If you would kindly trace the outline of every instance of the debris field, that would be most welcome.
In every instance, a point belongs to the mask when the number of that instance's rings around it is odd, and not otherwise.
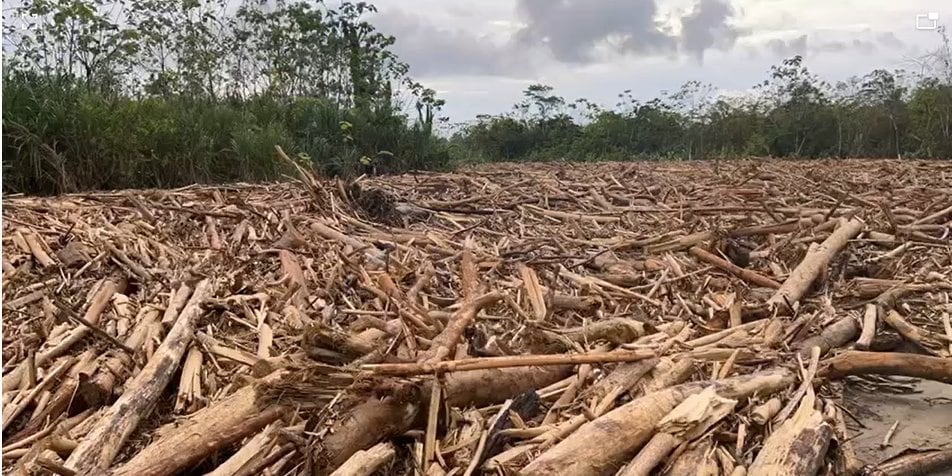
[[[952,385],[952,161],[878,160],[759,160],[475,165],[452,173],[421,173],[347,181],[321,178],[297,166],[298,177],[287,182],[3,198],[3,466],[5,474],[170,475],[411,475],[679,475],[944,474],[952,465],[952,437],[917,448],[896,448],[883,460],[861,460],[853,439],[863,422],[843,405],[844,387],[870,392],[915,392],[917,378]],[[881,444],[905,428],[897,419]],[[933,405],[952,411],[948,398]]]

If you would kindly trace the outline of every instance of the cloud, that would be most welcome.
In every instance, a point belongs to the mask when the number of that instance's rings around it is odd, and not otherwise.
[[[646,54],[674,51],[678,42],[665,31],[656,19],[658,12],[654,0],[519,0],[517,10],[527,25],[517,33],[517,41],[526,45],[543,45],[549,49],[556,60],[566,63],[588,63],[594,61],[596,48],[601,45],[609,44],[622,51]]]
[[[717,0],[700,0],[691,12],[681,17],[681,40],[682,48],[696,57],[699,61],[703,60],[704,51],[713,48],[726,50],[732,47],[740,34],[739,30],[727,23],[734,16],[734,10],[730,4]]]
[[[884,32],[877,35],[876,40],[884,46],[891,48],[902,48],[906,45],[892,32]]]
[[[508,43],[500,44],[495,42],[490,38],[459,29],[444,28],[437,26],[426,18],[397,9],[388,9],[377,14],[373,19],[375,26],[382,32],[396,37],[394,49],[400,59],[410,65],[412,74],[423,76],[458,75],[494,75],[498,76],[517,75],[530,71],[532,62],[529,51],[513,49]]]
[[[804,55],[807,50],[807,41],[808,37],[804,34],[788,40],[780,39],[772,39],[766,42],[766,49],[775,56],[785,58],[797,55]]]

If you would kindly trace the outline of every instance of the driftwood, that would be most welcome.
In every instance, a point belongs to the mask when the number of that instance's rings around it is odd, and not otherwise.
[[[865,225],[861,220],[853,219],[842,223],[840,227],[812,252],[808,254],[790,274],[783,284],[770,299],[768,303],[775,306],[791,306],[802,298],[813,282],[828,265],[833,257],[848,244],[849,240],[858,235]]]
[[[772,476],[776,475],[787,476],[814,475],[819,471],[833,434],[833,429],[824,419],[823,413],[814,408],[816,401],[812,389],[801,402],[799,408],[790,419],[786,420],[769,436],[752,464],[748,469],[748,476]]]
[[[952,359],[902,353],[847,351],[839,354],[832,358],[825,361],[819,375],[831,378],[840,378],[850,375],[877,374],[884,375],[896,375],[921,378],[952,384]]]
[[[522,473],[526,475],[540,474],[593,475],[615,470],[622,466],[626,458],[630,458],[650,437],[655,426],[665,415],[690,394],[704,388],[702,383],[688,383],[651,393],[622,406],[583,426],[568,438],[540,455],[524,468]],[[772,371],[730,378],[713,383],[718,394],[728,398],[740,398],[756,393],[763,395],[783,389],[792,383],[793,375],[785,371]]]
[[[160,347],[140,373],[129,383],[124,393],[101,419],[96,427],[70,455],[66,462],[68,467],[81,472],[93,471],[97,468],[108,468],[118,453],[126,439],[153,406],[163,390],[172,377],[184,353],[192,338],[196,321],[203,312],[201,306],[214,292],[214,285],[206,280],[198,284],[188,303],[182,311]]]
[[[917,382],[890,383],[877,378],[845,379],[845,375],[902,375],[948,382],[947,361],[952,348],[949,245],[948,164],[931,161],[762,161],[499,164],[471,166],[456,172],[326,179],[279,151],[279,157],[299,178],[270,184],[194,185],[178,189],[79,193],[54,197],[4,196],[3,211],[3,460],[12,473],[173,474],[205,471],[212,475],[384,473],[397,475],[554,474],[747,474],[813,471],[818,461],[835,474],[856,472],[866,440],[848,438],[842,413],[829,403],[807,405],[814,391],[835,400],[843,387],[914,389]],[[866,469],[892,475],[943,464],[944,450],[921,448]],[[810,359],[797,385],[787,368]],[[911,348],[931,355],[877,353]],[[829,445],[828,427],[835,427],[836,446]],[[890,177],[866,187],[869,177]]]

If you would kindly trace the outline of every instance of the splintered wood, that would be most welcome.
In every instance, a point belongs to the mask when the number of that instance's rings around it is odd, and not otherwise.
[[[915,390],[912,378],[952,384],[952,163],[933,161],[750,161],[491,165],[458,171],[360,179],[352,183],[323,179],[295,164],[300,180],[288,183],[74,194],[53,198],[3,197],[3,469],[11,474],[212,475],[470,475],[477,474],[580,475],[718,474],[724,475],[897,474],[947,470],[952,464],[952,439],[897,449],[885,460],[861,460],[843,401],[844,388]],[[907,423],[897,421],[879,440],[895,446]]]

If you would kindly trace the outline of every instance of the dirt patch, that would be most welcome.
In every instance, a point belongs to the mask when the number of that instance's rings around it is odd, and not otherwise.
[[[847,386],[845,393],[847,408],[868,428],[863,428],[854,422],[849,422],[849,429],[859,458],[867,464],[877,463],[895,455],[908,448],[919,449],[952,447],[952,385],[922,379],[915,385],[917,393],[897,394],[882,392],[873,393],[854,386]],[[891,427],[898,419],[899,423],[887,447],[882,447],[881,443]]]

